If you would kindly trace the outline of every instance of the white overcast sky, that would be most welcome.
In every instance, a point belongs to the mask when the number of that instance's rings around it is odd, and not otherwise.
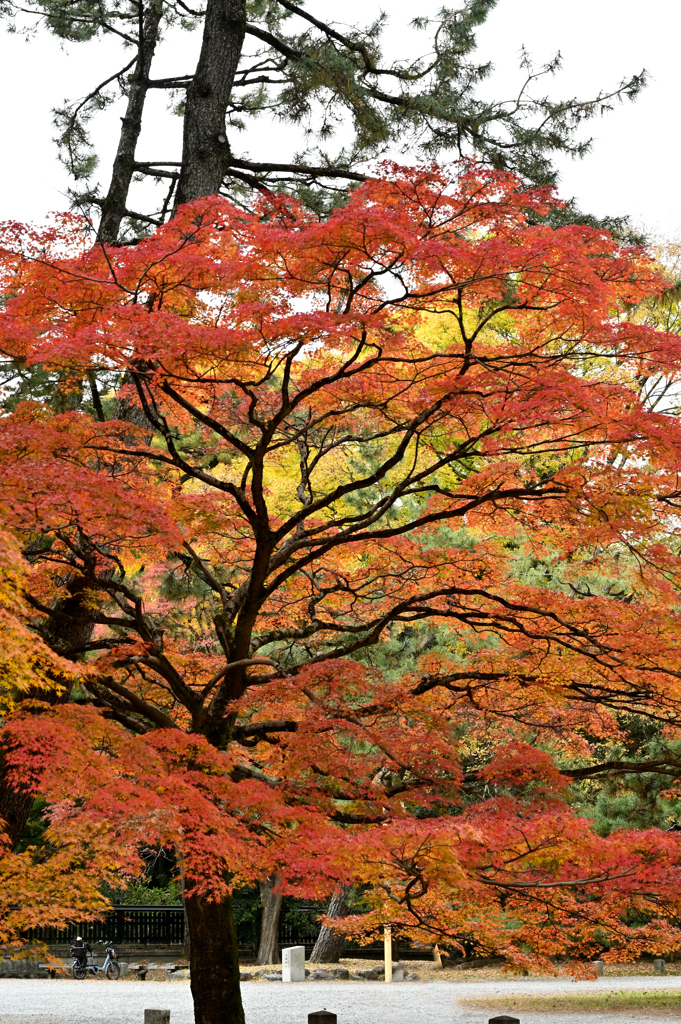
[[[600,215],[629,214],[636,225],[666,236],[681,235],[681,192],[679,185],[681,138],[678,122],[680,80],[681,0],[502,0],[478,34],[480,59],[493,61],[496,71],[487,88],[498,99],[511,98],[521,81],[517,58],[523,44],[537,63],[548,61],[560,49],[564,69],[546,84],[546,91],[555,98],[587,97],[646,67],[652,77],[649,85],[634,105],[628,102],[590,124],[584,133],[594,136],[593,150],[582,162],[560,160],[562,196],[575,196],[584,210]],[[64,47],[42,31],[28,43],[20,36],[0,32],[0,95],[2,99],[3,152],[0,161],[0,219],[37,220],[51,210],[66,209],[67,174],[57,162],[50,110],[67,98],[82,96],[97,82],[128,62],[111,39]],[[381,7],[390,15],[389,52],[396,55],[420,54],[419,38],[405,28],[414,14],[434,12],[443,1],[369,0],[310,0],[311,11],[346,22],[369,18]],[[153,125],[148,122],[138,155],[177,160],[180,120],[165,113],[162,96],[156,91]],[[152,75],[188,73],[193,67],[198,41],[180,33],[167,42]],[[105,167],[115,147],[120,109],[109,110],[94,135]],[[249,137],[250,156],[283,143],[284,137],[261,121],[260,138]],[[288,157],[283,152],[270,159]]]

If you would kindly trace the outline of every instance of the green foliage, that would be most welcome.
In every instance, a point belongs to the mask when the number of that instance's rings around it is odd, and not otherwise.
[[[246,0],[247,38],[226,114],[231,151],[238,157],[233,139],[254,129],[262,135],[263,115],[295,128],[298,152],[285,155],[292,169],[235,165],[226,173],[225,190],[235,202],[248,205],[254,192],[266,188],[295,194],[321,218],[346,201],[348,191],[357,185],[341,175],[387,155],[408,154],[425,160],[470,154],[498,169],[516,170],[537,184],[556,181],[553,159],[558,152],[581,157],[589,150],[590,140],[577,138],[577,130],[587,121],[611,109],[615,101],[636,96],[645,83],[645,72],[591,98],[556,101],[537,93],[537,85],[560,69],[560,56],[537,68],[526,53],[521,54],[522,89],[509,100],[481,100],[476,91],[492,70],[491,63],[476,57],[476,33],[493,11],[498,0],[474,0],[458,7],[442,6],[433,18],[418,14],[412,21],[423,57],[387,52],[384,33],[389,16],[377,8],[364,25],[345,26],[316,18],[300,0]],[[98,159],[89,135],[91,119],[129,91],[129,80],[135,69],[142,25],[155,8],[125,0],[80,0],[70,5],[57,0],[30,0],[21,5],[5,0],[4,17],[34,15],[28,32],[42,26],[65,42],[86,43],[96,37],[116,35],[124,43],[121,65],[77,101],[65,101],[53,114],[62,159],[79,186],[71,193],[74,204],[86,210],[101,203],[100,185],[94,181]],[[158,33],[159,44],[171,25],[190,31],[202,28],[204,7],[156,0],[163,5]],[[168,211],[169,195],[158,214],[131,214],[126,229],[131,240],[142,238]],[[190,68],[182,67],[180,77],[163,79],[173,111],[184,117],[184,88]],[[163,167],[136,168],[167,189]],[[607,226],[631,232],[627,224],[611,221]],[[329,177],[308,171],[313,168],[329,168]],[[564,216],[579,219],[582,215],[572,207]],[[280,152],[264,159],[282,160]]]
[[[145,881],[134,881],[118,889],[107,887],[103,888],[103,893],[113,905],[178,906],[182,901],[182,889],[180,880],[172,880],[162,887],[152,885]]]

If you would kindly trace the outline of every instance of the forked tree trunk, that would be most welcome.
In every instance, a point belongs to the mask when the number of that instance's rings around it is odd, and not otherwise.
[[[128,103],[121,130],[118,147],[112,170],[112,176],[108,192],[102,204],[102,215],[99,228],[100,239],[109,244],[117,242],[121,223],[126,214],[128,195],[134,171],[135,153],[142,126],[142,117],[148,89],[149,74],[155,49],[158,41],[162,7],[160,0],[152,0],[145,13],[143,26],[138,45],[138,56],[134,71],[128,83]]]
[[[182,163],[176,198],[177,205],[199,198],[218,194],[229,160],[229,148],[226,136],[226,113],[244,41],[246,26],[246,0],[207,0],[201,52],[193,80],[188,87],[183,126],[183,144]]]
[[[258,966],[279,963],[278,936],[279,922],[283,897],[276,889],[279,879],[276,875],[260,881],[260,895],[262,907],[261,929],[260,940],[256,962]]]
[[[346,940],[345,935],[336,931],[332,928],[325,925],[321,929],[313,949],[309,958],[309,962],[322,963],[335,963],[339,962]],[[344,885],[332,896],[325,915],[332,918],[344,917],[347,911],[348,898],[350,891],[350,885]]]
[[[238,943],[233,914],[231,896],[220,902],[211,901],[205,896],[192,896],[186,900],[186,910],[191,940],[190,978],[195,1024],[244,1024],[244,1013],[241,999],[239,973]]]

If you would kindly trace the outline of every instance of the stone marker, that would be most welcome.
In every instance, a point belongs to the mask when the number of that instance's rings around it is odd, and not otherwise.
[[[314,1012],[308,1014],[308,1024],[337,1024],[337,1015],[324,1009],[323,1010]]]
[[[604,972],[604,961],[600,960],[595,960],[597,961],[593,961],[593,965],[596,970],[598,976],[603,976]]]
[[[282,949],[282,981],[286,983],[291,982],[303,982],[305,979],[305,946],[295,946]]]
[[[144,1009],[144,1024],[170,1024],[170,1009]]]
[[[489,1019],[488,1024],[520,1024],[520,1019],[507,1015],[500,1015]]]
[[[653,971],[654,975],[666,975],[666,963],[664,959],[655,959],[653,962]]]
[[[402,962],[394,962],[392,965],[392,982],[400,982],[404,981],[404,968]]]

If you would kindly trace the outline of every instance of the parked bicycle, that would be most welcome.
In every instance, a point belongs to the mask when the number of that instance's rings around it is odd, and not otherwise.
[[[95,976],[100,973],[104,973],[108,980],[117,980],[120,976],[120,968],[115,951],[111,945],[105,945],[106,956],[103,964],[100,968],[94,961],[94,954],[90,945],[78,935],[70,947],[70,955],[74,957],[71,971],[75,980],[83,980],[89,973]],[[96,944],[105,944],[103,939]]]

